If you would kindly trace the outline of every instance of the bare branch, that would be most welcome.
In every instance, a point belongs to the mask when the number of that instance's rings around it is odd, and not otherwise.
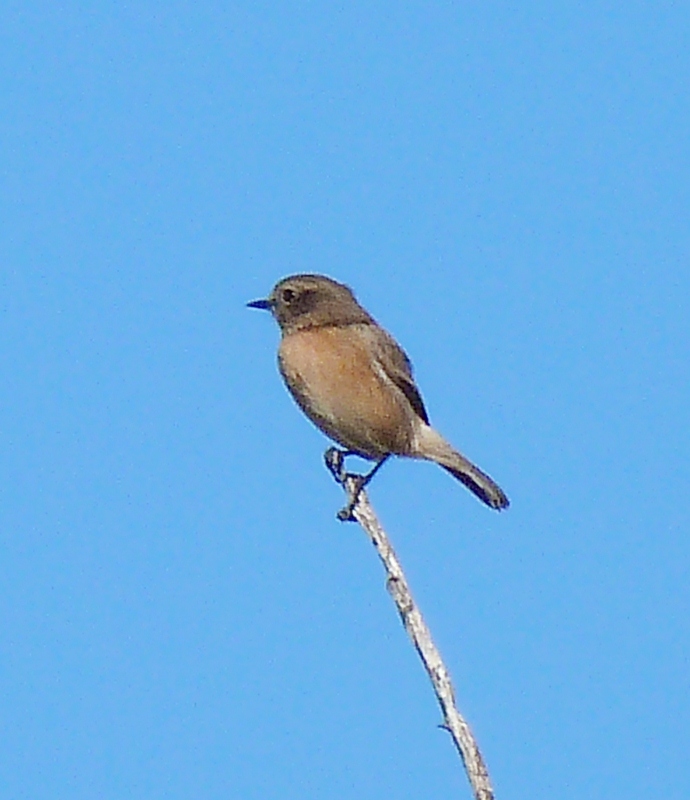
[[[342,455],[338,458],[329,450],[326,456],[326,464],[338,482],[342,484],[349,497],[349,504],[339,513],[339,518],[356,520],[362,527],[374,545],[386,571],[388,590],[395,603],[404,626],[418,653],[429,676],[444,717],[443,728],[448,730],[461,757],[476,800],[495,800],[486,766],[476,741],[468,724],[457,709],[450,675],[432,639],[431,634],[413,597],[397,556],[362,487],[361,477],[343,472]]]

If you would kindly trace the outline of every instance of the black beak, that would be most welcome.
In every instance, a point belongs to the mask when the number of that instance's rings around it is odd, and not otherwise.
[[[246,303],[247,307],[259,309],[264,310],[271,310],[273,305],[272,302],[266,299],[262,299]]]

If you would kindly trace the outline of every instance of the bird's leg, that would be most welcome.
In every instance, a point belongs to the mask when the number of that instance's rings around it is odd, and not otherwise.
[[[348,452],[336,451],[339,456],[331,455],[332,463],[328,460],[330,451],[326,455],[327,464],[335,476],[336,463],[340,482],[345,485],[348,478],[352,480],[352,485],[347,487],[350,497],[347,505],[338,512],[337,518],[342,521],[354,521],[353,511],[359,498],[360,493],[368,484],[377,472],[390,456],[388,455],[382,457],[368,473],[364,475],[352,474],[343,471],[343,462],[346,455],[352,455]]]
[[[387,454],[377,461],[375,465],[367,474],[363,476],[359,476],[362,480],[361,484],[358,489],[358,492],[362,490],[372,479],[377,472],[389,458],[391,454]]]

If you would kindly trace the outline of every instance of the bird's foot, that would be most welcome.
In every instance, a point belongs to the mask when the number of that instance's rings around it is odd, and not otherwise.
[[[344,468],[345,466],[345,457],[347,452],[331,446],[324,454],[324,460],[327,468],[338,483],[343,484],[348,475]]]
[[[345,465],[345,457],[353,454],[348,451],[344,451],[331,446],[324,454],[324,460],[327,468],[338,483],[346,487],[349,497],[348,503],[337,514],[337,518],[341,521],[355,521],[353,511],[357,503],[360,493],[367,481],[367,476],[347,472]]]

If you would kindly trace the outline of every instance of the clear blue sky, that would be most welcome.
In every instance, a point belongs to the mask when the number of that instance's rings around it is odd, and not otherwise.
[[[455,680],[459,704],[479,737],[500,799],[690,797],[690,510],[690,267],[690,8],[681,4],[286,2],[5,3],[0,28],[0,737],[0,794],[4,798],[92,800],[469,798],[468,787],[427,682],[384,589],[380,566],[359,527],[334,520],[343,498],[320,462],[327,441],[299,414],[274,368],[278,329],[267,315],[243,307],[291,272],[323,272],[352,285],[363,303],[406,346],[435,426],[504,485],[513,503],[508,513],[494,514],[434,465],[397,461],[378,475],[370,495],[397,548]]]

